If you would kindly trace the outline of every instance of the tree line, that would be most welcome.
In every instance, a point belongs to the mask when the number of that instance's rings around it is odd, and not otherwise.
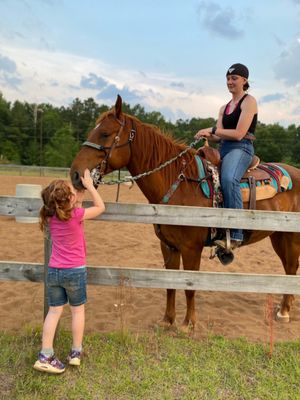
[[[86,138],[87,134],[94,126],[98,116],[110,108],[106,105],[98,105],[92,97],[85,100],[76,99],[68,106],[57,107],[50,104],[31,104],[27,102],[16,101],[12,103],[6,100],[0,92],[0,163],[11,163],[25,165],[38,165],[58,167],[69,167],[81,144]],[[265,162],[281,162],[300,167],[300,126],[291,125],[286,128],[278,124],[264,124],[259,122],[256,130],[255,153]],[[215,125],[216,120],[212,118],[193,118],[185,120],[179,119],[174,123],[167,121],[161,113],[157,111],[146,112],[144,108],[139,104],[132,106],[123,102],[123,109],[125,113],[132,115],[144,122],[156,125],[164,132],[172,133],[175,138],[190,144],[194,139],[194,135],[199,129]]]

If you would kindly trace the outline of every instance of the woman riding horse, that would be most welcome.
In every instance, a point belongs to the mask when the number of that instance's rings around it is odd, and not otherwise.
[[[249,75],[248,68],[242,64],[233,64],[228,70],[226,74],[228,91],[233,95],[231,101],[220,108],[218,120],[216,126],[198,131],[194,138],[205,137],[215,142],[220,142],[221,166],[221,184],[225,208],[242,209],[243,205],[242,197],[240,189],[240,182],[242,177],[248,169],[254,154],[253,142],[255,129],[257,122],[257,104],[254,97],[246,93],[249,87],[248,79]],[[230,246],[232,250],[240,246],[243,240],[243,233],[242,229],[230,229]],[[226,249],[227,245],[226,240],[216,240],[216,244]]]

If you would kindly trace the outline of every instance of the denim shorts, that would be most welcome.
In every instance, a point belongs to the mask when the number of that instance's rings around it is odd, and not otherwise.
[[[64,269],[66,268],[55,268],[49,267],[47,275],[47,293],[48,305],[54,307],[63,305],[69,302],[70,306],[78,306],[82,304],[86,303],[87,299],[86,291],[87,275],[87,271],[85,266],[81,267]]]

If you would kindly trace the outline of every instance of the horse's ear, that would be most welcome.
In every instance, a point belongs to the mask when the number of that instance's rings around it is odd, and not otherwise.
[[[117,99],[115,105],[115,110],[116,118],[119,119],[120,119],[120,117],[122,113],[122,99],[120,95],[118,93]]]

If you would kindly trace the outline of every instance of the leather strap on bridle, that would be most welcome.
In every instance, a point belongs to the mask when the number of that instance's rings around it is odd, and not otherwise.
[[[82,146],[90,147],[99,151],[103,151],[105,156],[101,162],[96,168],[99,174],[100,180],[105,173],[107,169],[108,160],[113,150],[119,148],[123,147],[127,145],[131,146],[131,144],[135,138],[136,132],[135,123],[131,119],[132,127],[129,134],[128,140],[124,144],[119,145],[120,137],[124,127],[126,126],[126,118],[122,121],[115,117],[115,120],[119,123],[120,127],[114,138],[113,144],[111,146],[107,146],[99,145],[95,143],[89,141],[85,141]]]

